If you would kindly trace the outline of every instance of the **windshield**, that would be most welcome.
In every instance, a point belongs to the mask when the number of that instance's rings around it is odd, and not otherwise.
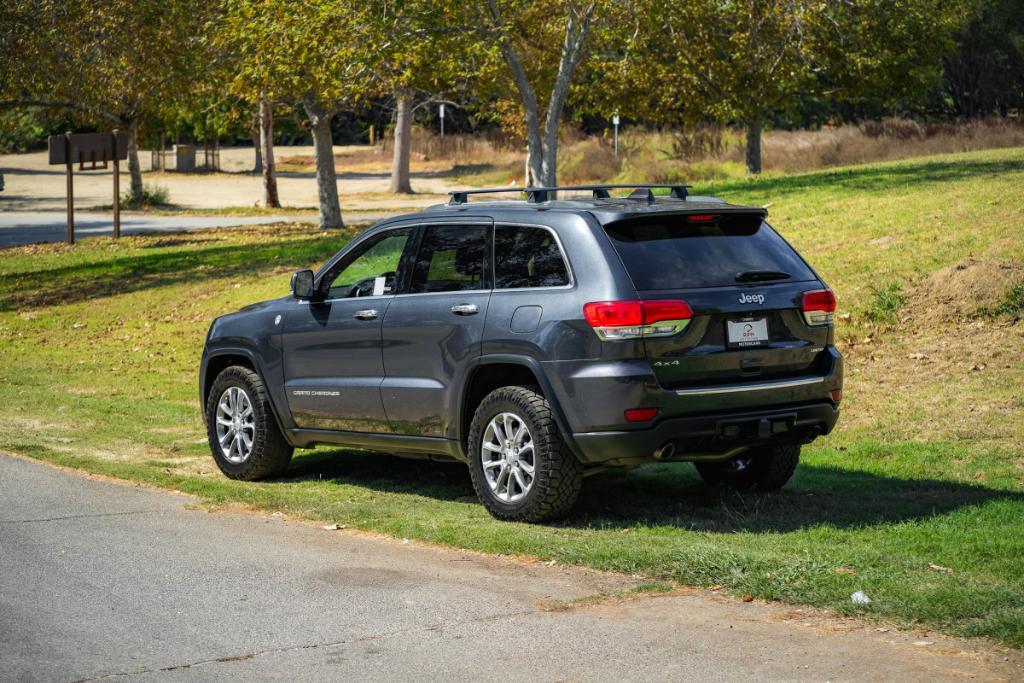
[[[638,291],[730,286],[753,281],[763,282],[778,281],[792,282],[815,280],[814,274],[792,248],[757,214],[722,214],[713,216],[713,222],[692,222],[689,215],[652,216],[607,224],[605,228]]]

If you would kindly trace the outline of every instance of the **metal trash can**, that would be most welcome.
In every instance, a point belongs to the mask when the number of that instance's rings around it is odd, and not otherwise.
[[[176,161],[175,170],[183,173],[194,172],[196,169],[196,149],[194,145],[178,144],[175,147],[175,157]]]

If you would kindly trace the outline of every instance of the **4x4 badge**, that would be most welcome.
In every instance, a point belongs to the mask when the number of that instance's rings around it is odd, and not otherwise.
[[[738,299],[740,304],[756,303],[760,305],[764,303],[765,298],[763,294],[741,294]]]

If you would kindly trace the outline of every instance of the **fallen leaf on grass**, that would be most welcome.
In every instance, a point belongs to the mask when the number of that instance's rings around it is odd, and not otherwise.
[[[930,358],[927,355],[923,353],[911,353],[908,357],[912,360],[926,360]]]
[[[846,567],[837,567],[833,569],[834,573],[839,574],[852,575],[850,576],[856,575],[856,570]]]
[[[935,564],[929,563],[928,565],[929,569],[933,570],[933,571],[952,574],[953,573],[953,569]]]

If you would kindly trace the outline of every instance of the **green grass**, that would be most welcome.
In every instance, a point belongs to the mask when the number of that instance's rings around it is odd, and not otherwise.
[[[1024,325],[1002,318],[933,325],[882,325],[864,314],[874,306],[872,288],[896,281],[912,307],[917,286],[929,273],[967,257],[1024,259],[1019,227],[1024,220],[1018,189],[1024,185],[1024,149],[1013,149],[731,182],[698,190],[746,204],[771,204],[772,221],[836,290],[840,303],[838,336],[848,363],[843,415],[837,432],[808,448],[793,483],[777,495],[741,494],[703,487],[689,465],[660,465],[588,478],[577,511],[557,525],[497,523],[474,501],[466,469],[328,448],[298,453],[286,479],[257,483],[231,482],[217,472],[208,453],[196,393],[196,371],[206,329],[213,317],[251,302],[286,294],[291,271],[327,260],[353,233],[320,233],[311,225],[279,225],[163,236],[84,240],[75,246],[43,245],[0,251],[0,450],[198,495],[213,504],[239,503],[416,539],[495,553],[532,556],[645,576],[652,584],[719,585],[736,594],[829,607],[837,612],[991,638],[1024,648],[1024,370]],[[869,607],[853,605],[849,595],[860,589],[873,599]]]
[[[1024,312],[1024,283],[1013,287],[1003,301],[991,312],[997,316],[1005,316],[1020,317]]]
[[[869,286],[871,294],[871,299],[864,315],[869,321],[881,323],[895,323],[907,304],[908,297],[898,282],[891,282],[879,287]]]

